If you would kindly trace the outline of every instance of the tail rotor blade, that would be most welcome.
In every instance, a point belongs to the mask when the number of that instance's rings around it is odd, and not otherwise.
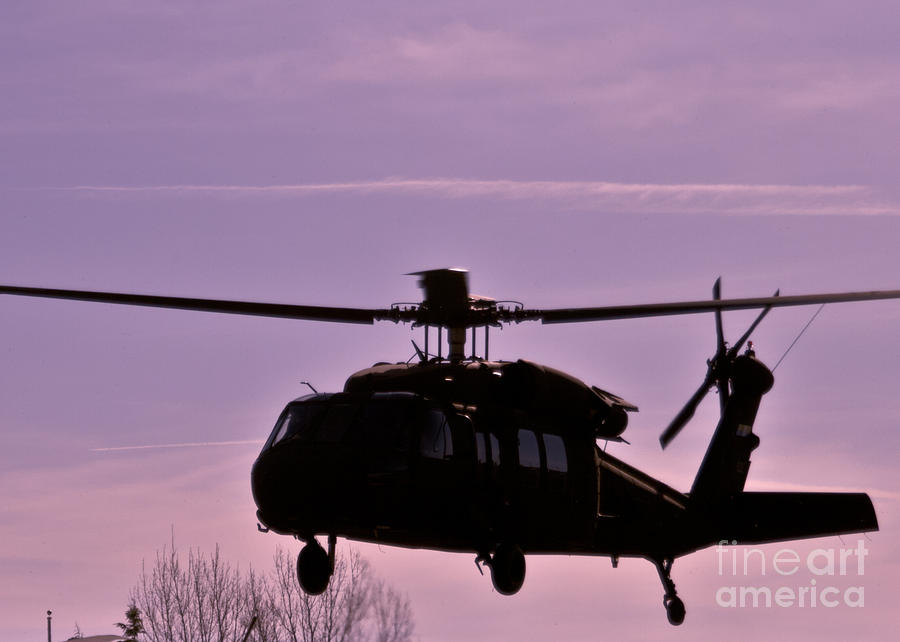
[[[729,357],[735,357],[743,345],[755,329],[768,313],[772,309],[771,305],[765,307],[747,330],[729,351]],[[780,294],[780,289],[774,293],[773,297],[778,297]]]
[[[717,349],[714,357],[708,361],[708,372],[702,385],[692,396],[660,436],[660,443],[663,449],[675,438],[694,415],[699,405],[714,384],[717,388],[719,393],[720,411],[724,414],[729,398],[730,367],[738,352],[774,305],[766,305],[751,325],[734,346],[728,349],[725,344],[721,308],[714,308],[716,328]],[[715,281],[712,292],[713,301],[721,301],[721,277]],[[781,290],[777,290],[772,298],[778,297]]]
[[[717,349],[716,353],[717,357],[725,354],[725,345],[723,328],[722,313],[721,308],[716,308],[714,312],[715,317],[717,340]],[[721,300],[721,277],[718,277],[714,284],[712,293],[714,300]]]
[[[712,382],[707,379],[703,384],[694,394],[672,421],[660,437],[660,443],[663,449],[675,438],[694,415],[699,405],[711,387]]]
[[[722,314],[721,308],[716,308],[714,311],[716,327],[717,341],[716,352],[712,362],[718,366],[725,357],[727,350],[724,337]],[[729,393],[728,388],[727,381],[723,381],[720,377],[716,377],[715,381],[719,394],[720,411],[724,412]],[[713,300],[721,300],[721,277],[718,277],[713,287]]]

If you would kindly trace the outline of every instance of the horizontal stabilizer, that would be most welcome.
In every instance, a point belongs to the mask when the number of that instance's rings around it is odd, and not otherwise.
[[[760,543],[871,531],[879,530],[873,504],[866,493],[769,492],[744,492],[734,497],[731,504],[732,509],[725,521],[725,527],[722,539],[737,540],[738,544]]]

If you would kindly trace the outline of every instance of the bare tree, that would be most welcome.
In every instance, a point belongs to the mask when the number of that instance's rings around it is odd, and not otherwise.
[[[383,581],[379,579],[376,584],[372,606],[375,629],[373,638],[375,642],[404,642],[412,639],[414,628],[414,620],[411,606],[408,598]]]
[[[280,633],[293,642],[348,642],[367,639],[366,630],[370,616],[373,611],[372,588],[375,582],[370,565],[352,548],[347,555],[336,559],[333,574],[325,592],[318,596],[309,596],[299,588],[291,558],[283,549],[278,549],[275,556],[274,582],[270,585],[269,595]]]
[[[258,618],[249,639],[255,642],[365,642],[404,642],[412,639],[414,628],[413,614],[408,598],[375,576],[368,562],[354,548],[336,558],[332,577],[325,592],[318,596],[307,595],[298,586],[293,559],[284,549],[277,548],[270,574],[260,574],[250,567],[245,574],[221,557],[218,545],[212,555],[189,550],[186,566],[175,548],[174,544],[157,552],[155,562],[150,570],[144,563],[137,585],[132,589],[131,600],[138,610],[143,622],[143,632],[138,639],[147,642],[219,642],[240,641],[253,617]]]
[[[259,575],[251,566],[243,584],[242,603],[250,617],[256,616],[257,620],[253,630],[253,636],[248,639],[260,642],[275,642],[279,640],[278,620],[275,607],[270,596],[271,581],[268,577]],[[245,623],[249,625],[249,620]]]

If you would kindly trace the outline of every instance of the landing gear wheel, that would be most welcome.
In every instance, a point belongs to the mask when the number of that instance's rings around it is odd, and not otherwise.
[[[663,602],[669,623],[676,626],[682,624],[685,618],[686,610],[683,601],[678,597],[674,583],[671,578],[671,571],[673,560],[670,558],[652,560],[656,566],[658,572],[665,591]]]
[[[491,559],[490,566],[492,582],[496,591],[503,595],[513,595],[520,590],[524,582],[526,570],[526,564],[524,554],[518,546],[507,544],[499,544]]]
[[[314,539],[305,545],[299,554],[297,562],[297,574],[299,583],[304,592],[311,595],[319,595],[326,590],[332,573],[332,568],[328,553]]]
[[[685,617],[686,611],[683,601],[679,597],[675,596],[670,598],[665,598],[665,606],[669,623],[673,625],[679,625],[683,623]]]

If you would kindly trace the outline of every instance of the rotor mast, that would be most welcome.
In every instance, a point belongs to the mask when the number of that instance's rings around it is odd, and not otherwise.
[[[419,284],[425,295],[424,300],[416,306],[415,326],[425,326],[427,333],[430,326],[447,329],[448,359],[454,363],[465,359],[466,337],[468,328],[473,328],[473,337],[472,356],[475,356],[475,342],[474,327],[485,326],[485,350],[487,350],[489,325],[496,324],[496,300],[468,294],[468,271],[458,268],[447,268],[411,273],[412,275],[420,277]]]

